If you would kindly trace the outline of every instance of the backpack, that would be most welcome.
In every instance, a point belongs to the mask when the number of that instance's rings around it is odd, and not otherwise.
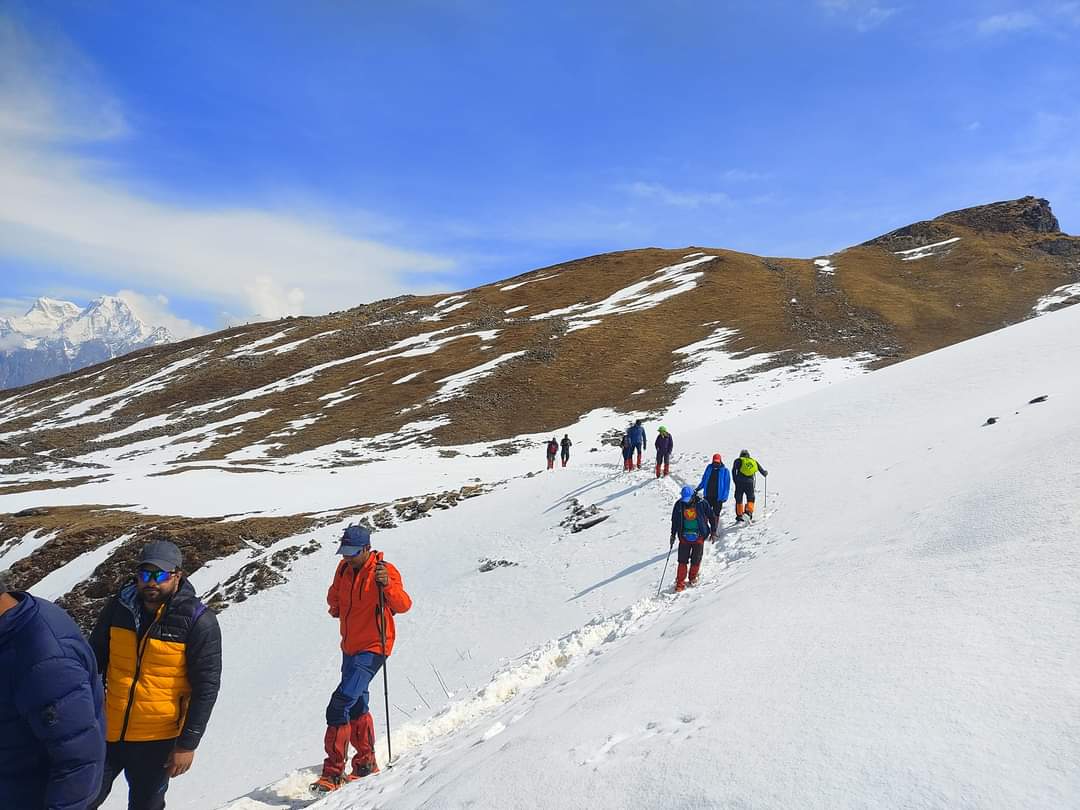
[[[558,451],[558,444],[554,441],[549,441],[547,445],[547,453],[554,456]]]
[[[701,536],[708,533],[703,530],[702,520],[704,520],[704,516],[699,508],[697,498],[688,504],[683,504],[682,509],[682,522],[683,530],[682,534],[685,540],[691,542],[696,541]]]
[[[745,457],[740,457],[739,473],[745,477],[753,477],[758,471],[758,464],[753,458]]]

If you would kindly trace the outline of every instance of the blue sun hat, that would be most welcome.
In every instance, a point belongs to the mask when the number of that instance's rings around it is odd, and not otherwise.
[[[687,485],[683,485],[681,492],[681,500],[685,503],[689,503],[693,499],[694,491],[693,487]]]

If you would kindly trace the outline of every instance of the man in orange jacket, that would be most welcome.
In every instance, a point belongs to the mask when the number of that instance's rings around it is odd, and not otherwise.
[[[330,792],[349,782],[378,772],[374,749],[374,724],[369,708],[369,685],[392,652],[395,636],[394,614],[408,611],[413,603],[404,589],[400,574],[394,566],[383,561],[383,553],[371,550],[370,532],[364,526],[350,525],[346,529],[337,553],[344,558],[339,564],[327,595],[330,615],[338,619],[340,624],[342,657],[341,682],[331,697],[326,710],[327,728],[324,740],[326,756],[321,777],[311,786],[314,792]],[[345,772],[349,744],[355,749],[350,774]]]

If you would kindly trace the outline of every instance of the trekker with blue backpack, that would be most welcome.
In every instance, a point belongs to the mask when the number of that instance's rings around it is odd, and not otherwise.
[[[720,515],[724,505],[730,494],[731,482],[731,476],[729,471],[723,463],[721,454],[717,453],[712,458],[712,463],[706,467],[696,491],[702,492],[714,515],[714,519],[709,538],[715,540],[718,531]]]
[[[759,471],[763,477],[767,477],[768,473],[755,459],[751,457],[748,450],[743,449],[738,457],[732,465],[732,477],[735,488],[735,509],[737,522],[750,522],[753,517],[755,502],[755,476]],[[743,504],[744,497],[746,501],[745,508]]]
[[[678,565],[675,588],[675,592],[684,591],[688,574],[691,587],[697,583],[704,547],[704,540],[710,533],[714,518],[708,503],[698,497],[693,487],[687,485],[682,487],[681,493],[672,510],[670,547],[674,547],[675,539],[679,539]]]

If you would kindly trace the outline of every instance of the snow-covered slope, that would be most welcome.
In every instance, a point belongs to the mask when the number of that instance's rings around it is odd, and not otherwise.
[[[85,308],[71,302],[42,297],[37,299],[25,315],[11,319],[0,319],[0,388],[15,387],[116,357],[139,348],[171,342],[172,338],[165,328],[148,325],[138,317],[129,304],[120,297],[104,296],[91,301]]]
[[[846,807],[1073,807],[1080,801],[1080,587],[1080,470],[1080,378],[1074,362],[1080,343],[1080,307],[1073,307],[676,438],[678,477],[694,481],[709,454],[750,447],[770,470],[768,508],[755,526],[729,530],[706,557],[703,584],[688,593],[655,595],[667,548],[667,520],[679,480],[657,481],[642,473],[619,475],[609,459],[518,481],[442,515],[379,535],[378,544],[402,570],[417,607],[399,620],[399,645],[389,666],[396,766],[322,801],[325,808]],[[319,761],[323,704],[336,682],[336,626],[324,613],[322,596],[334,564],[330,542],[299,563],[290,582],[223,613],[229,664],[219,708],[194,770],[169,791],[177,807],[204,808],[259,781],[272,784],[228,805],[234,809],[303,806],[304,771],[272,783],[272,775]],[[610,512],[609,521],[576,535],[561,525],[575,499]],[[518,563],[481,573],[480,556]],[[384,756],[382,695],[372,692]]]

